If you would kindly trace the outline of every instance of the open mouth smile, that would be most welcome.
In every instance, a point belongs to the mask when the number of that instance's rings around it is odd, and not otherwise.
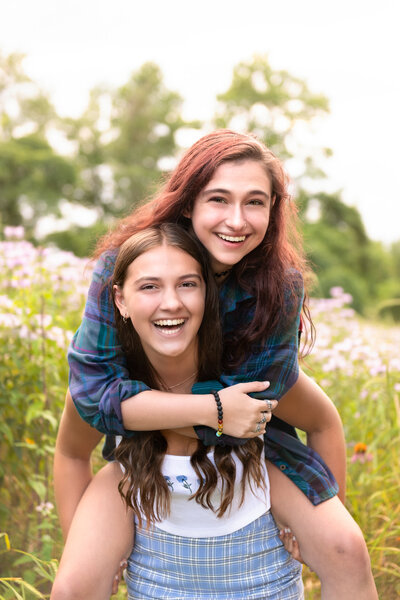
[[[217,233],[217,235],[220,239],[233,243],[240,243],[245,241],[246,239],[246,235],[238,236],[232,236],[219,233]]]
[[[187,319],[180,318],[178,319],[162,319],[153,321],[153,323],[157,329],[167,335],[172,335],[179,332],[184,325]]]

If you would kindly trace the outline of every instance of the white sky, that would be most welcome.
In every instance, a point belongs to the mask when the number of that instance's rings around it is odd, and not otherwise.
[[[325,164],[331,190],[342,189],[344,199],[360,210],[369,235],[374,239],[389,242],[400,239],[399,144],[400,136],[400,0],[204,0],[200,2],[179,0],[0,0],[0,49],[4,52],[18,50],[27,54],[26,71],[47,89],[60,113],[77,115],[84,109],[90,88],[99,83],[123,84],[132,71],[150,59],[161,66],[168,87],[179,92],[185,98],[184,113],[187,118],[210,119],[214,111],[216,94],[225,91],[230,83],[234,65],[257,54],[268,54],[271,65],[305,79],[313,91],[328,95],[331,105],[331,115],[320,122],[307,142],[316,147],[327,146],[333,149],[334,157]]]

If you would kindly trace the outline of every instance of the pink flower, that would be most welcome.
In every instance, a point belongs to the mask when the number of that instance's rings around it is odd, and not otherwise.
[[[371,453],[367,453],[365,454],[354,454],[351,458],[351,463],[354,463],[359,462],[362,464],[367,463],[365,462],[370,462],[373,460],[373,456]]]
[[[5,238],[10,239],[23,239],[25,234],[25,232],[24,227],[20,226],[14,227],[10,226],[6,226],[4,229],[4,234]]]

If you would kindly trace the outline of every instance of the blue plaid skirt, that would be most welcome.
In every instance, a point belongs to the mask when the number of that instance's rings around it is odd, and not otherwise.
[[[291,558],[282,545],[274,519],[270,511],[246,526],[231,534],[206,538],[183,537],[170,534],[154,527],[147,530],[136,527],[134,548],[128,562],[126,577],[129,599],[142,600],[154,599],[229,600],[261,599],[276,600],[300,600],[304,599],[300,563]]]

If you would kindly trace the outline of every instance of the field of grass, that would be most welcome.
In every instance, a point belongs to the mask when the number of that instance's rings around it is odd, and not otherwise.
[[[0,599],[47,598],[62,548],[62,540],[54,505],[52,485],[52,463],[57,426],[62,409],[67,382],[66,350],[73,331],[79,325],[90,275],[90,267],[85,269],[85,262],[68,253],[46,249],[36,249],[22,239],[0,242],[0,338],[3,350],[0,356],[0,590]],[[334,288],[330,299],[313,300],[312,313],[317,329],[317,340],[312,353],[302,366],[320,384],[336,404],[344,423],[348,448],[348,482],[347,507],[364,531],[381,600],[395,600],[400,594],[400,327],[361,321],[348,306],[351,300],[340,288]],[[319,587],[314,575],[305,568],[304,573],[307,600],[319,598]],[[125,597],[122,589],[118,598]]]

